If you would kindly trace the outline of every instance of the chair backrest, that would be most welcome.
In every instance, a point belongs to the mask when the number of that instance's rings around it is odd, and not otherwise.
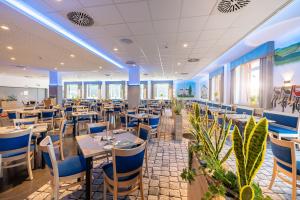
[[[13,119],[14,126],[28,125],[37,124],[38,120],[38,118],[36,117],[34,117],[32,118],[17,119]]]
[[[0,114],[4,113],[3,112],[3,108],[0,108]]]
[[[284,126],[290,127],[294,129],[298,129],[299,123],[299,115],[295,115],[281,112],[268,111],[264,111],[263,116],[270,120],[274,120],[276,124],[278,124]]]
[[[43,110],[41,113],[41,117],[42,119],[46,119],[53,118],[54,114],[54,111],[52,110]]]
[[[155,116],[151,115],[153,116],[149,117],[149,125],[158,125],[160,121],[160,116]]]
[[[122,126],[126,126],[126,125],[127,121],[126,123],[127,115],[123,113],[121,113],[120,116],[120,122]]]
[[[8,117],[10,119],[17,119],[17,112],[15,111],[7,111]]]
[[[90,134],[102,132],[106,130],[107,132],[109,129],[109,122],[100,122],[98,123],[89,123],[88,126],[88,133],[90,133]]]
[[[65,107],[65,112],[72,112],[73,110],[72,106],[69,106]]]
[[[50,174],[54,176],[55,177],[59,177],[58,166],[57,162],[53,145],[51,138],[48,135],[47,137],[43,139],[40,143],[40,148],[38,148],[42,151],[42,155],[44,159],[47,166],[51,172]]]
[[[136,114],[136,110],[127,110],[127,114]]]
[[[295,142],[283,140],[278,139],[274,138],[272,134],[269,134],[271,143],[271,150],[272,148],[273,155],[278,164],[278,166],[282,168],[291,172],[293,168],[296,172],[296,151]]]
[[[150,128],[152,127],[144,124],[142,124],[140,122],[138,132],[138,137],[146,141],[150,140],[149,139],[150,133],[152,128]]]
[[[84,107],[78,107],[74,110],[76,110],[76,112],[87,112],[90,110],[88,108]]]
[[[138,173],[142,173],[142,169],[146,144],[146,142],[144,142],[144,143],[135,148],[127,149],[121,149],[113,148],[112,150],[113,164],[114,176],[114,180],[118,180],[119,177],[129,176]]]
[[[230,105],[228,105],[222,104],[221,109],[224,109],[230,111],[232,110],[232,106]]]
[[[16,153],[17,156],[18,155],[17,152],[24,152],[25,149],[28,152],[30,152],[31,139],[32,135],[32,129],[30,128],[26,128],[28,129],[21,129],[17,131],[13,132],[3,133],[0,134],[0,154],[2,154],[12,152]]]
[[[254,109],[253,108],[243,107],[237,107],[236,109],[236,113],[239,114],[243,114],[244,113],[248,115],[253,115],[254,113]]]

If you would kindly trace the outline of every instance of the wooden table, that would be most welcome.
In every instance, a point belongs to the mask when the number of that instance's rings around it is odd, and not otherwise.
[[[217,108],[208,108],[208,110],[214,113],[223,114],[236,114],[236,111],[229,110]]]
[[[107,143],[107,141],[103,141],[99,138],[106,135],[106,132],[91,134],[86,135],[76,136],[76,140],[81,151],[86,161],[86,199],[91,199],[92,195],[92,175],[91,171],[93,168],[93,157],[96,156],[104,155],[112,151],[104,149],[104,147]],[[137,144],[135,145],[141,144],[145,141],[143,140],[129,132],[125,132],[127,133],[113,134],[114,138],[113,143],[114,143],[118,141],[127,141],[131,143],[132,144]],[[123,149],[126,146],[122,146]]]
[[[47,132],[47,127],[48,129],[47,123],[40,123],[38,124],[28,125],[24,125],[24,129],[28,129],[26,128],[32,127],[32,131],[34,135],[38,136],[42,133]],[[4,127],[0,127],[0,134],[9,133],[7,132],[11,133],[10,132],[12,133],[20,130],[21,129],[17,129],[15,126],[8,126]]]
[[[96,122],[98,122],[98,113],[94,111],[90,111],[88,112],[72,112],[73,124],[73,134],[75,138],[76,134],[76,124],[78,120],[79,117],[83,117],[87,116],[91,118],[91,120],[93,116],[96,116]]]

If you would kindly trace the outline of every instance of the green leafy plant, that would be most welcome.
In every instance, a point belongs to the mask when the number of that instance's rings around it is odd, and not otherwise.
[[[207,191],[202,199],[203,200],[208,200],[218,197],[224,197],[226,193],[226,189],[222,184],[216,185],[213,184],[208,187],[208,193]]]
[[[252,116],[247,123],[245,127],[243,135],[245,139],[243,139],[237,126],[235,126],[232,136],[234,154],[236,158],[236,164],[238,179],[238,183],[240,194],[240,199],[245,199],[247,200],[254,199],[255,195],[252,185],[253,180],[257,172],[261,166],[263,161],[266,150],[266,143],[268,132],[268,122],[266,118],[261,119],[256,125],[254,118]]]
[[[232,148],[229,148],[225,155],[222,159],[220,159],[220,155],[224,147],[225,142],[229,134],[231,125],[232,124],[231,119],[228,123],[227,128],[226,125],[225,118],[223,118],[223,123],[221,127],[219,127],[219,126],[216,119],[214,119],[212,124],[209,128],[208,125],[208,118],[207,109],[204,117],[200,117],[200,110],[199,105],[194,105],[193,107],[194,111],[194,115],[191,115],[189,119],[192,127],[190,131],[194,136],[197,141],[203,145],[204,152],[210,157],[216,160],[217,162],[219,159],[221,164],[225,162],[228,158],[232,152]]]
[[[196,170],[195,169],[191,169],[185,168],[181,174],[181,178],[184,180],[189,182],[190,183],[195,180],[196,172]]]
[[[183,108],[183,107],[182,103],[177,100],[178,99],[173,99],[172,102],[172,108],[173,112],[177,115],[180,115]]]

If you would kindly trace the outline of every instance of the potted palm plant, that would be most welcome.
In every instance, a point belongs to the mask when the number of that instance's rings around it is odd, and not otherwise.
[[[172,113],[174,121],[175,136],[175,140],[182,140],[182,107],[183,109],[182,103],[175,99],[174,98],[172,105]]]

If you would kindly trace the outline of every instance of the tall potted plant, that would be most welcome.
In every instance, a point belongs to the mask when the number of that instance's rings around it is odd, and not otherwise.
[[[180,102],[175,99],[174,99],[172,104],[173,104],[172,110],[174,121],[175,136],[175,140],[182,140],[182,107],[183,107],[181,102]]]

